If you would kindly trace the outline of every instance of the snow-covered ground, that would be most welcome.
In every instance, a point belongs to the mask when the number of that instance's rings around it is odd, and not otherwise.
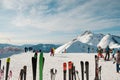
[[[43,75],[43,80],[51,80],[50,77],[50,69],[52,68],[57,69],[57,72],[55,80],[63,80],[63,62],[69,63],[68,62],[68,61],[72,61],[74,64],[76,68],[76,70],[80,71],[79,72],[79,74],[80,80],[81,80],[81,72],[80,61],[89,61],[90,67],[89,77],[90,79],[88,80],[94,80],[95,74],[95,62],[94,58],[95,52],[94,54],[90,53],[92,54],[82,53],[67,53],[57,54],[53,57],[46,53],[44,54],[45,60]],[[29,52],[27,53],[23,53],[15,55],[13,55],[9,58],[11,58],[10,69],[11,71],[12,69],[13,75],[13,76],[11,80],[18,80],[20,71],[20,69],[22,69],[25,64],[27,67],[27,80],[33,80],[32,75],[32,71],[31,58],[34,54]],[[102,80],[120,80],[120,74],[116,73],[116,65],[111,61],[107,61],[105,62],[104,60],[100,59],[100,63],[99,63],[102,67]],[[1,61],[2,59],[2,66],[5,65],[6,65],[6,58],[2,58]],[[38,66],[37,67],[37,79],[35,80],[39,80],[39,75],[38,77],[39,73]],[[68,71],[67,73],[67,80],[68,80]],[[84,79],[86,80],[86,78]]]

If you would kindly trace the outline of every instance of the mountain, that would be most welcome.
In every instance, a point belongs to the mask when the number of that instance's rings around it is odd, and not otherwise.
[[[31,46],[33,49],[34,50],[42,50],[44,52],[50,52],[51,48],[55,48],[55,49],[59,47],[60,46],[62,45],[57,44],[59,45],[51,44],[39,44]]]
[[[120,37],[118,36],[108,34],[106,35],[99,33],[101,34],[97,34],[90,32],[92,31],[85,31],[84,33],[78,36],[72,40],[56,49],[55,52],[57,53],[61,53],[65,52],[70,53],[78,53],[82,52],[85,53],[89,51],[91,53],[96,52],[98,46],[101,46],[102,48],[106,48],[106,46],[109,46],[111,48],[118,48],[116,49],[120,48]]]
[[[111,48],[120,48],[120,37],[118,36],[113,35],[109,34],[108,34],[104,36],[99,43],[98,46],[102,46],[100,47],[104,48],[108,46]]]

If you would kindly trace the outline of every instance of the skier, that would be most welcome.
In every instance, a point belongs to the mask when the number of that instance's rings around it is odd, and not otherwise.
[[[112,56],[111,61],[112,59],[115,60],[115,49],[113,47],[112,52]]]
[[[116,69],[117,73],[119,73],[120,67],[119,68],[120,64],[120,51],[118,49],[116,59]]]
[[[105,62],[106,60],[109,61],[110,55],[110,49],[108,45],[105,50],[106,55],[105,56]]]
[[[103,49],[99,46],[97,50],[98,54],[98,58],[104,58],[103,54],[101,53],[103,53]]]
[[[54,48],[51,48],[51,52],[50,56],[54,56]]]

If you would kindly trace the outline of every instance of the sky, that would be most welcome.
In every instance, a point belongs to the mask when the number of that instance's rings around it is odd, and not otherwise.
[[[106,34],[108,33],[120,36],[120,0],[0,0],[0,43],[5,43],[18,44],[29,44],[48,43],[53,43],[58,44],[65,43],[71,40],[79,35],[85,31],[88,30],[92,31],[94,33],[101,33]]]

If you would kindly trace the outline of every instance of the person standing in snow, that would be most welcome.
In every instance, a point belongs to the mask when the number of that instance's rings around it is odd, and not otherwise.
[[[54,56],[54,48],[51,48],[51,52],[50,50],[51,53],[50,56]]]
[[[105,56],[105,62],[106,60],[109,61],[110,55],[110,49],[108,45],[105,50],[106,55]]]
[[[117,73],[119,73],[120,67],[119,68],[120,64],[120,51],[118,49],[116,57],[116,69]]]
[[[98,58],[104,58],[103,54],[101,53],[103,53],[103,49],[99,46],[97,50],[98,56]]]
[[[112,50],[112,58],[110,58],[115,60],[115,52],[116,54],[114,47]]]

